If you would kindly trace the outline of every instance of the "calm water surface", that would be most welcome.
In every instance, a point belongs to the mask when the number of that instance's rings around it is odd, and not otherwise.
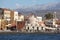
[[[0,40],[60,40],[60,34],[22,34],[16,33],[18,34],[0,34]]]

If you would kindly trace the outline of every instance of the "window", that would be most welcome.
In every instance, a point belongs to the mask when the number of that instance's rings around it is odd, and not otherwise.
[[[29,26],[28,29],[29,31]]]
[[[4,10],[0,9],[0,18],[3,18],[3,11]]]
[[[39,30],[39,27],[37,27],[37,30]]]
[[[0,15],[2,15],[3,14],[3,10],[1,8],[0,10]]]
[[[0,10],[0,13],[2,13],[2,10]]]
[[[41,30],[43,30],[43,27],[41,27]]]

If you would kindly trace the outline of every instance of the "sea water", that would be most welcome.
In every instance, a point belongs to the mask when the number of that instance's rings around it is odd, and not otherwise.
[[[38,33],[34,34],[35,33],[29,34],[25,33],[27,34],[22,33],[18,33],[14,34],[13,32],[13,34],[9,34],[5,33],[6,34],[1,33],[3,34],[0,34],[0,40],[60,40],[60,34],[45,34],[41,33],[43,34]]]

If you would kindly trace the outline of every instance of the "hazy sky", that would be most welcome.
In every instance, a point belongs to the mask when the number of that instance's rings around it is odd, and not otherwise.
[[[60,0],[0,0],[0,7],[4,8],[8,8],[13,9],[18,8],[24,6],[29,6],[38,4],[42,4],[51,3],[60,2]]]

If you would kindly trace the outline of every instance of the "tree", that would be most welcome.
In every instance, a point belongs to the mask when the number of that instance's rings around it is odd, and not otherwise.
[[[46,18],[44,19],[52,19],[53,18],[53,14],[49,12],[47,14],[46,13],[44,17]]]

